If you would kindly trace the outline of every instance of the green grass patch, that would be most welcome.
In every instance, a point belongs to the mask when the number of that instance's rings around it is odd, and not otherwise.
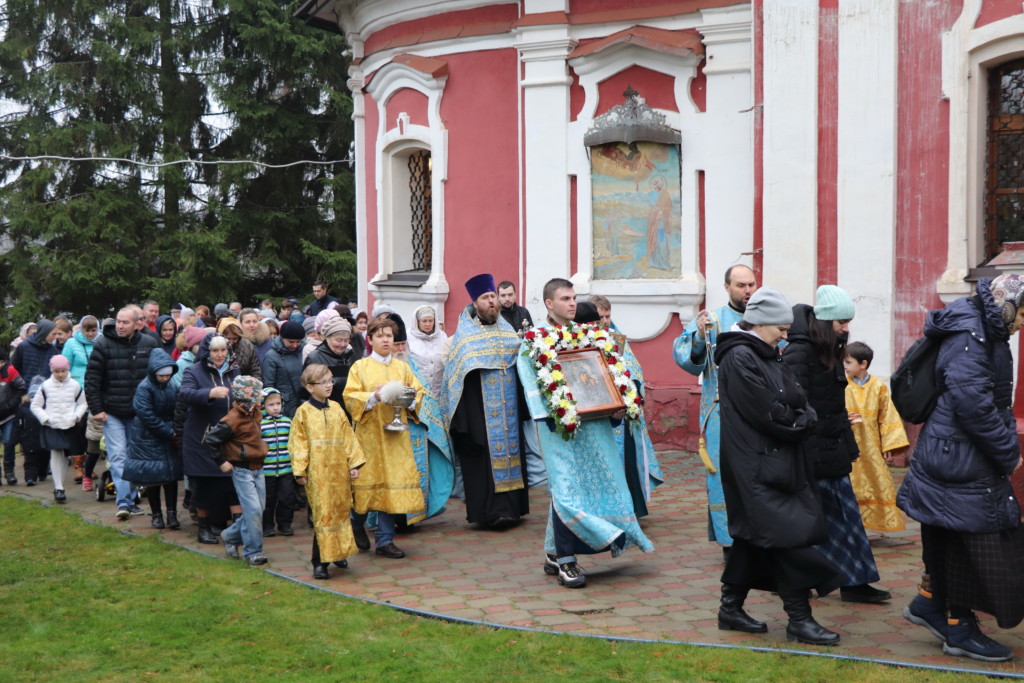
[[[0,496],[0,681],[274,681],[354,681],[392,679],[412,681],[614,680],[755,681],[863,681],[954,680],[954,675],[791,655],[658,644],[626,643],[444,623],[317,591],[232,562],[202,556],[153,538],[131,537],[110,528],[87,524],[73,514],[8,496]]]

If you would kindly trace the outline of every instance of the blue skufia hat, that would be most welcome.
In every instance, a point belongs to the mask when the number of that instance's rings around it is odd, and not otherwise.
[[[475,276],[466,282],[465,286],[470,298],[474,301],[487,292],[496,293],[496,289],[493,276],[487,273],[483,273]]]

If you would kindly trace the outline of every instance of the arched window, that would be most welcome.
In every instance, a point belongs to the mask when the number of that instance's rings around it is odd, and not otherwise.
[[[1024,59],[1017,59],[989,70],[989,81],[985,189],[985,260],[991,259],[1001,251],[1003,242],[1024,241]]]

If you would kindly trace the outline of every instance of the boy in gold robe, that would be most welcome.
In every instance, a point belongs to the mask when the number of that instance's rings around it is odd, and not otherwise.
[[[359,479],[353,486],[355,497],[352,516],[352,528],[359,550],[369,550],[369,540],[365,527],[367,513],[377,511],[376,555],[397,559],[406,554],[393,543],[396,516],[424,510],[425,504],[409,431],[391,431],[384,428],[394,417],[394,407],[382,402],[380,388],[393,380],[416,390],[416,400],[408,410],[400,408],[402,419],[416,419],[415,411],[422,401],[425,390],[408,364],[392,356],[391,351],[397,326],[394,321],[384,318],[371,321],[366,335],[373,353],[353,363],[343,395],[348,412],[355,424],[355,433],[366,459]]]
[[[357,480],[365,463],[363,453],[341,405],[329,399],[333,384],[331,372],[325,365],[311,364],[304,369],[300,379],[311,398],[298,408],[292,421],[288,445],[295,482],[305,486],[313,518],[314,534],[312,553],[313,576],[317,579],[329,579],[328,566],[331,561],[341,568],[347,568],[347,558],[358,553],[349,518],[352,498],[351,482]]]
[[[904,530],[905,526],[902,516],[896,505],[896,495],[892,477],[888,467],[893,451],[909,445],[902,421],[892,401],[887,387],[878,379],[868,374],[868,369],[873,358],[873,352],[865,343],[853,342],[847,346],[844,366],[848,380],[845,396],[847,409],[851,414],[852,428],[861,456],[853,463],[850,478],[858,503],[865,528],[879,532]]]

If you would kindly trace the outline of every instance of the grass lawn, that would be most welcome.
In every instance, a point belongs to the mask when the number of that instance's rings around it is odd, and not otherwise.
[[[856,681],[953,680],[954,675],[808,657],[658,644],[634,644],[449,624],[313,590],[238,563],[202,556],[157,540],[124,535],[114,529],[87,524],[74,515],[9,496],[0,496],[0,681],[148,681],[313,681],[401,679],[408,681],[616,680],[751,681]]]

